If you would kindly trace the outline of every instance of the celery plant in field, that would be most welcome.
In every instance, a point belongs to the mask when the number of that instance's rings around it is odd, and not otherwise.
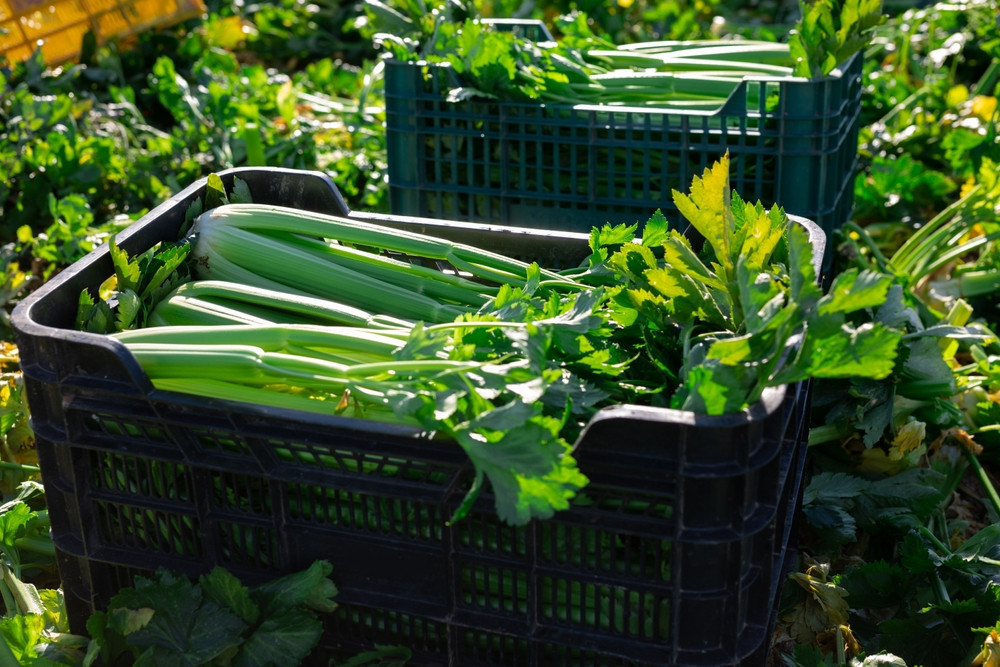
[[[790,36],[789,42],[796,75],[815,78],[827,75],[839,64],[846,61],[851,55],[863,50],[870,42],[875,28],[883,22],[882,0],[818,0],[814,2],[800,1],[801,18]]]
[[[978,653],[982,664],[989,659],[999,611],[996,583],[998,570],[996,522],[1000,520],[1000,497],[985,463],[995,460],[998,376],[994,272],[998,194],[995,167],[985,159],[975,181],[968,182],[960,198],[894,246],[880,245],[862,226],[848,223],[843,248],[857,266],[892,277],[894,284],[875,318],[903,332],[898,362],[887,378],[816,383],[814,397],[813,456],[818,469],[805,490],[803,508],[813,553],[856,553],[836,580],[853,610],[848,633],[871,655],[880,649],[935,665],[969,664]],[[875,608],[886,620],[872,626],[864,616]],[[806,664],[811,647],[799,646],[794,655]]]

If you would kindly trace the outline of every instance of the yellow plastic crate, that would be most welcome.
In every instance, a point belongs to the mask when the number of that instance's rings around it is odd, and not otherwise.
[[[202,0],[0,0],[0,54],[13,63],[28,58],[39,44],[47,64],[57,64],[79,56],[83,35],[91,29],[100,44],[116,38],[131,36],[149,29],[171,25],[203,14],[205,10]]]

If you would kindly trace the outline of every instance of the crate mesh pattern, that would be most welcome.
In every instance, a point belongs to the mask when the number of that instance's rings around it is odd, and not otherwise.
[[[416,436],[410,428],[155,391],[130,354],[112,338],[71,331],[79,290],[100,284],[112,269],[106,247],[92,253],[25,299],[12,315],[71,624],[76,631],[134,576],[164,567],[193,577],[219,565],[251,584],[303,569],[319,558],[331,560],[340,608],[328,618],[316,661],[349,656],[378,643],[408,645],[415,653],[414,665],[736,665],[767,651],[779,588],[795,555],[789,543],[800,494],[806,445],[809,386],[798,384],[769,389],[760,403],[741,414],[711,417],[638,406],[614,406],[595,416],[577,443],[575,456],[591,483],[567,510],[520,528],[500,523],[486,491],[464,521],[448,523],[474,477],[468,459],[457,445]],[[256,201],[292,205],[460,239],[471,235],[496,251],[571,265],[590,254],[584,235],[350,213],[330,181],[317,173],[275,169],[234,169],[220,174],[229,186],[237,175],[248,183]],[[200,181],[122,232],[117,243],[131,253],[177,236],[186,208],[205,188]]]

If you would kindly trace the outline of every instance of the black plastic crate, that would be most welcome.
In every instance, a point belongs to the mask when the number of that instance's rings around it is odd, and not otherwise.
[[[628,404],[605,409],[592,420],[576,444],[575,456],[591,483],[570,509],[517,529],[500,523],[485,492],[465,521],[446,523],[472,481],[471,467],[461,449],[418,438],[411,429],[380,423],[201,398],[155,389],[129,352],[113,338],[71,330],[79,293],[113,273],[107,247],[102,247],[62,272],[23,301],[12,315],[67,603],[75,631],[137,573],[164,567],[193,576],[221,565],[250,584],[304,568],[320,557],[332,561],[341,609],[328,619],[319,656],[350,653],[375,642],[404,644],[416,651],[414,664],[491,665],[729,665],[767,650],[779,583],[786,576],[790,523],[799,503],[810,391],[806,383],[773,388],[744,413],[715,417]],[[551,266],[574,266],[589,254],[586,235],[350,212],[329,178],[315,172],[246,168],[221,173],[228,186],[236,175],[247,182],[256,201],[329,212],[471,242]],[[188,204],[205,192],[200,180],[119,234],[118,245],[132,254],[176,237]],[[800,220],[821,248],[824,234],[808,221]]]
[[[386,59],[385,83],[388,168],[391,212],[395,214],[577,231],[608,223],[644,222],[657,207],[672,221],[680,217],[672,199],[672,190],[685,191],[693,178],[729,151],[732,188],[746,200],[779,205],[818,224],[828,236],[850,218],[853,207],[862,88],[862,56],[856,54],[826,78],[779,80],[763,77],[745,79],[718,112],[671,110],[601,105],[567,105],[478,100],[446,102],[446,94],[458,81],[449,66]],[[748,109],[749,92],[759,93],[760,104]]]

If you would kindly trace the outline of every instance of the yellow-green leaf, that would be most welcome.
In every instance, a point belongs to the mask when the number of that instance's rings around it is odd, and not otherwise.
[[[680,274],[673,270],[660,268],[661,269],[651,269],[646,273],[646,277],[650,286],[656,290],[660,295],[670,299],[690,295],[690,283],[680,280]]]
[[[734,221],[730,207],[729,168],[728,153],[712,166],[704,171],[701,178],[695,177],[690,188],[690,196],[673,190],[673,200],[679,211],[706,240],[714,250],[720,263],[729,271],[732,266],[731,250],[729,242],[733,234]]]
[[[297,98],[291,79],[281,85],[276,94],[275,103],[280,115],[286,124],[290,125],[295,121],[296,113]]]
[[[762,211],[759,215],[748,221],[740,254],[748,268],[759,272],[769,260],[773,252],[784,236],[785,229],[783,225],[775,225],[776,218],[766,211]]]
[[[752,336],[748,334],[742,336],[720,340],[713,343],[708,352],[707,358],[716,359],[727,365],[734,365],[742,363],[752,359],[754,352],[751,345]]]

